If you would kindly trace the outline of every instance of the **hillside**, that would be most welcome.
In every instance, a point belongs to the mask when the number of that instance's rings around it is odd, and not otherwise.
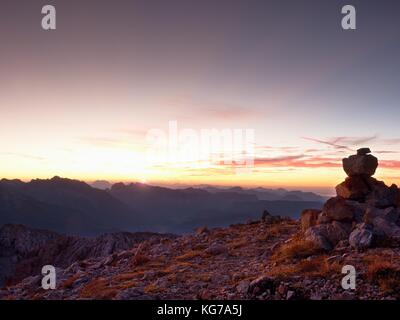
[[[176,238],[160,238],[145,241],[130,248],[104,257],[93,257],[87,260],[74,263],[66,268],[58,270],[58,285],[56,290],[45,291],[40,288],[40,276],[29,277],[15,287],[10,287],[0,292],[1,299],[269,299],[399,299],[400,269],[399,248],[373,248],[363,252],[338,246],[331,252],[318,252],[298,238],[300,230],[299,222],[288,220],[282,220],[270,223],[262,221],[209,230],[205,228],[198,229],[197,233]],[[341,266],[352,263],[357,270],[357,290],[343,290],[341,286]]]
[[[6,283],[10,284],[17,283],[26,277],[40,273],[42,266],[49,264],[53,265],[58,268],[67,268],[75,262],[84,260],[95,257],[105,257],[116,252],[129,249],[142,242],[149,239],[157,239],[161,238],[172,239],[177,236],[169,234],[159,234],[146,232],[140,233],[116,233],[104,234],[95,238],[82,238],[58,234],[50,231],[33,229],[20,225],[5,225],[0,227],[0,287]]]

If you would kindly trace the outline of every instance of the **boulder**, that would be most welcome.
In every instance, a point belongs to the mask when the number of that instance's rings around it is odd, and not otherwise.
[[[317,225],[308,229],[305,234],[306,240],[312,242],[319,248],[326,250],[331,250],[339,241],[347,239],[350,233],[351,229],[351,225],[343,223],[337,221],[333,221],[332,223]]]
[[[364,249],[368,248],[372,245],[373,241],[373,235],[372,226],[365,223],[364,223],[357,225],[357,226],[351,233],[349,237],[349,244],[353,247],[357,249]]]
[[[373,176],[378,166],[378,159],[370,154],[365,154],[365,149],[359,149],[360,153],[356,155],[351,156],[342,160],[343,164],[343,168],[347,175],[351,177],[352,176],[362,175],[367,176]]]
[[[347,205],[352,206],[354,210],[354,213],[353,222],[359,223],[363,222],[363,218],[368,207],[368,205],[364,203],[352,200],[346,200]]]
[[[374,231],[378,236],[386,238],[388,240],[400,240],[400,227],[394,223],[389,221],[386,219],[382,217],[378,217],[373,220]]]
[[[305,209],[301,214],[301,223],[302,231],[304,232],[311,227],[316,225],[318,221],[318,217],[321,212],[321,210],[315,209]]]
[[[368,207],[364,216],[363,219],[365,223],[372,224],[375,219],[379,217],[383,219],[388,223],[396,223],[400,217],[400,213],[398,209],[391,207],[385,209],[381,209],[373,207]]]
[[[344,198],[340,197],[335,197],[328,200],[323,207],[323,211],[326,215],[329,220],[340,221],[347,221],[351,222],[354,218],[358,208],[350,203],[352,202],[347,202]]]
[[[369,192],[371,191],[368,185],[363,176],[354,176],[348,177],[345,181],[340,184],[336,186],[336,192],[338,196],[347,199],[353,200],[364,201]]]
[[[334,247],[339,241],[343,240],[348,239],[349,235],[351,231],[351,224],[344,223],[336,221],[333,221],[333,222],[329,224],[324,224],[325,228],[323,228],[323,234]]]
[[[373,185],[371,191],[366,198],[366,203],[371,206],[379,208],[385,208],[395,206],[397,206],[398,202],[398,198],[399,190],[395,184],[391,185],[390,187],[386,186],[383,182],[377,181]]]
[[[322,235],[321,228],[324,225],[319,225],[310,228],[305,232],[304,237],[305,235],[305,240],[311,242],[315,245],[315,247],[321,250],[328,251],[332,250],[334,248],[333,247],[330,242],[326,239],[326,237]]]

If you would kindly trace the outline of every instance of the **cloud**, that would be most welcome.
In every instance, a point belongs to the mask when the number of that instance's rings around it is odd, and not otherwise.
[[[396,145],[400,144],[400,138],[394,138],[390,139],[383,139],[380,141],[384,144],[389,145]]]
[[[189,112],[193,112],[196,118],[200,118],[208,120],[212,119],[223,120],[234,120],[246,118],[258,118],[265,112],[252,106],[235,104],[227,101],[209,101],[202,99],[196,99],[192,97],[173,97],[171,98],[166,98],[162,101],[160,103],[167,106],[172,110],[174,110],[180,114],[186,114]]]
[[[400,169],[400,161],[398,160],[380,160],[379,162],[379,166],[380,168],[393,169]]]
[[[0,156],[12,156],[29,159],[33,160],[42,161],[46,160],[46,158],[38,156],[26,154],[20,153],[1,152],[0,152]]]
[[[374,136],[356,137],[345,137],[347,136],[333,137],[328,139],[324,139],[324,140],[311,137],[302,137],[303,139],[315,142],[322,144],[328,145],[336,149],[341,150],[353,151],[351,147],[355,147],[361,145],[377,140],[378,136],[376,135],[372,135]]]
[[[287,156],[273,157],[269,158],[263,157],[254,159],[254,164],[257,165],[281,165],[290,164],[294,162],[295,160],[300,159],[304,157],[304,155],[293,155],[291,156]]]
[[[397,154],[400,152],[396,151],[389,151],[385,150],[375,151],[374,149],[373,153],[380,154]]]
[[[337,143],[341,140],[338,138],[333,138],[328,140],[324,140],[308,137],[302,137],[302,139],[303,139],[315,142],[322,144],[328,145],[333,147],[336,149],[343,149],[347,150],[352,151],[349,147],[342,145],[341,145]]]

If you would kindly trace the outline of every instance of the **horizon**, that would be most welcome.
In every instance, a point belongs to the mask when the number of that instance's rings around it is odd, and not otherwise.
[[[259,188],[266,189],[273,189],[271,190],[283,189],[287,191],[292,191],[311,192],[323,196],[332,196],[335,192],[334,186],[330,187],[320,188],[296,186],[290,187],[281,186],[255,185],[246,185],[224,184],[196,184],[174,183],[167,183],[147,181],[123,180],[103,180],[105,179],[90,180],[74,179],[69,177],[65,177],[57,175],[49,177],[21,179],[19,178],[9,179],[11,178],[0,177],[0,181],[4,180],[11,181],[15,180],[27,183],[31,182],[35,180],[51,180],[55,178],[78,181],[83,182],[89,185],[94,188],[101,189],[105,188],[94,187],[94,183],[105,183],[111,186],[115,184],[122,183],[126,185],[135,184],[139,184],[157,187],[161,187],[173,189],[177,190],[187,188],[195,188],[200,189],[209,187],[213,187],[223,189],[235,188],[238,187],[244,189],[255,189]]]
[[[355,1],[358,9],[357,30],[347,32],[340,28],[341,7],[344,2],[312,1],[240,1],[236,3],[207,1],[189,5],[179,0],[172,0],[167,3],[151,3],[143,1],[122,1],[117,5],[88,1],[82,4],[78,1],[52,1],[57,10],[57,29],[46,33],[40,27],[40,13],[37,4],[6,0],[0,25],[2,48],[0,83],[3,89],[0,99],[0,133],[2,148],[0,152],[0,176],[9,179],[49,178],[57,175],[79,180],[137,181],[160,185],[202,185],[283,188],[305,190],[331,190],[345,177],[340,160],[362,147],[369,147],[381,163],[375,177],[388,183],[400,184],[400,136],[393,132],[399,117],[399,100],[400,66],[397,60],[400,55],[398,19],[395,12],[400,10],[400,4],[392,1],[381,7],[378,1],[364,2]],[[251,129],[255,136],[248,149],[242,145],[230,153],[246,151],[253,162],[244,172],[237,171],[244,166],[226,159],[223,146],[205,152],[205,158],[193,158],[199,146],[179,139],[179,148],[171,149],[171,141],[164,141],[160,147],[167,151],[154,162],[148,160],[148,134],[155,129],[168,133],[174,122],[180,135],[186,128],[198,135],[202,130]],[[185,153],[181,161],[171,161],[171,152],[180,153],[182,145]],[[24,7],[24,19],[11,18]]]

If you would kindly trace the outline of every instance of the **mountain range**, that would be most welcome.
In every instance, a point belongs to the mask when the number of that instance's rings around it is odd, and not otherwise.
[[[270,213],[298,218],[304,208],[321,208],[324,198],[314,193],[261,188],[245,189],[239,187],[229,188],[203,187],[175,189],[138,183],[125,184],[117,183],[103,190],[81,181],[56,177],[49,179],[36,179],[29,182],[4,179],[0,181],[0,224],[21,224],[35,228],[48,230],[72,235],[87,236],[95,236],[105,233],[126,231],[130,232],[143,231],[170,233],[187,233],[200,226],[217,227],[259,218],[263,211],[267,209]],[[108,186],[105,181],[102,186]]]

